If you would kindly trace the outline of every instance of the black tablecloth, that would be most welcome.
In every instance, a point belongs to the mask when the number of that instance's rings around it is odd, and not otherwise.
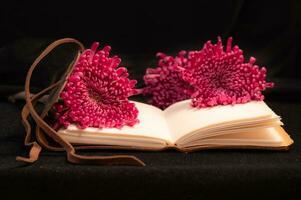
[[[20,106],[2,101],[0,107],[0,186],[1,196],[15,197],[21,195],[28,198],[43,196],[50,198],[96,197],[98,199],[105,197],[128,198],[137,197],[145,199],[165,199],[169,198],[194,199],[201,199],[201,197],[213,197],[217,198],[234,197],[253,197],[257,198],[274,197],[284,197],[298,195],[301,187],[301,127],[300,118],[301,104],[297,102],[267,102],[275,112],[283,117],[285,128],[290,134],[295,142],[289,151],[243,150],[206,150],[187,154],[174,151],[152,152],[106,151],[96,151],[92,154],[108,155],[114,153],[131,153],[146,161],[146,167],[114,166],[84,166],[74,165],[67,162],[64,153],[42,152],[40,159],[34,164],[28,165],[15,161],[15,155],[23,155],[27,153],[22,143],[24,131],[20,118]],[[92,152],[81,152],[88,154]]]

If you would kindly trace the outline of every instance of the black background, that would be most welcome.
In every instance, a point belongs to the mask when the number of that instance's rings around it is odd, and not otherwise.
[[[300,97],[300,76],[301,70],[298,62],[300,55],[301,4],[298,0],[282,1],[245,1],[233,0],[229,1],[204,0],[200,1],[181,1],[177,2],[145,1],[134,2],[130,1],[101,1],[95,2],[57,1],[35,2],[26,1],[20,2],[6,1],[0,8],[0,48],[0,61],[1,65],[0,72],[0,81],[2,92],[6,94],[12,89],[5,86],[23,85],[26,70],[33,60],[43,49],[48,44],[56,39],[67,37],[73,37],[83,42],[88,48],[94,40],[104,45],[110,44],[113,48],[112,53],[121,56],[124,65],[129,68],[132,76],[139,80],[139,87],[143,86],[142,79],[146,67],[155,67],[156,61],[155,53],[159,51],[174,55],[181,50],[192,50],[202,48],[204,42],[208,40],[216,41],[217,36],[221,36],[225,41],[228,36],[234,36],[234,44],[238,44],[244,51],[247,60],[251,55],[257,57],[257,65],[268,67],[268,78],[276,83],[275,89],[267,92],[267,96],[274,94],[273,98],[281,98],[295,100]],[[44,86],[51,75],[49,71],[55,71],[65,66],[72,51],[68,49],[55,54],[47,60],[48,64],[41,71],[39,75],[35,76],[34,85],[38,87]]]
[[[285,197],[298,194],[301,183],[301,148],[300,144],[301,80],[300,58],[301,52],[300,34],[301,30],[301,2],[296,0],[282,1],[245,1],[233,0],[229,1],[203,0],[201,1],[177,1],[170,2],[154,1],[125,1],[121,2],[115,1],[36,1],[6,1],[0,5],[0,115],[0,195],[30,197],[62,197],[66,198],[83,197],[136,197],[148,199],[177,198],[188,199],[206,197],[222,198],[227,197],[250,197],[254,198]],[[224,42],[228,36],[234,36],[234,44],[238,44],[245,53],[245,57],[256,56],[258,66],[266,66],[268,70],[268,80],[276,82],[276,86],[265,93],[269,104],[275,112],[283,117],[286,129],[295,141],[291,150],[287,152],[236,150],[224,150],[203,151],[190,154],[184,154],[171,151],[161,152],[129,152],[143,159],[147,164],[146,168],[123,167],[75,166],[67,163],[63,154],[43,151],[41,159],[35,164],[27,166],[15,161],[15,155],[26,154],[22,144],[23,130],[19,114],[23,101],[17,104],[7,103],[7,97],[15,92],[22,91],[27,69],[33,61],[46,46],[54,40],[66,37],[73,37],[83,42],[87,48],[94,41],[98,41],[103,45],[112,45],[112,53],[121,56],[123,65],[128,67],[131,78],[139,79],[138,87],[143,87],[142,77],[147,67],[155,67],[156,63],[155,53],[161,51],[174,55],[182,49],[189,50],[200,49],[207,40],[216,41],[217,36],[222,36]],[[66,66],[74,54],[73,46],[60,48],[48,57],[35,72],[33,79],[33,89],[41,89],[49,84],[53,74]]]

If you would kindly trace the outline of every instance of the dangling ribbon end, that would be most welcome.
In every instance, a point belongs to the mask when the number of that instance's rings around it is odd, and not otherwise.
[[[33,163],[38,160],[39,156],[40,153],[42,149],[40,145],[37,143],[35,142],[34,141],[30,151],[28,159],[27,157],[17,156],[16,159],[18,161],[29,163]]]

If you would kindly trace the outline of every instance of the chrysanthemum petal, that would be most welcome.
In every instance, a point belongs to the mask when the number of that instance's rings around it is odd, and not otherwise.
[[[138,123],[138,111],[134,103],[129,102],[128,97],[138,93],[134,88],[137,81],[135,80],[129,80],[127,70],[123,67],[117,68],[121,61],[121,60],[118,56],[109,57],[109,53],[112,47],[108,46],[97,52],[96,51],[99,43],[95,42],[90,49],[85,50],[81,55],[72,72],[68,78],[66,85],[60,95],[61,101],[54,105],[53,109],[56,120],[55,124],[55,128],[62,126],[66,127],[71,124],[75,124],[80,128],[92,127],[101,128],[120,128],[126,125],[132,126]]]

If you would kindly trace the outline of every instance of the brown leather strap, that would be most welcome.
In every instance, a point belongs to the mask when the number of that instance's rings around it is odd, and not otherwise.
[[[58,40],[49,45],[40,55],[33,63],[28,71],[25,84],[25,94],[26,104],[22,111],[22,118],[27,135],[26,134],[25,141],[25,145],[32,145],[32,148],[30,152],[29,158],[17,157],[17,160],[27,162],[33,162],[37,160],[41,149],[40,145],[36,142],[30,142],[31,133],[31,127],[27,120],[30,113],[37,125],[37,130],[42,129],[44,133],[45,133],[61,146],[67,153],[67,160],[72,163],[81,164],[90,164],[113,165],[127,165],[144,166],[145,164],[140,160],[134,156],[128,155],[99,156],[85,156],[76,154],[75,149],[69,142],[65,140],[50,126],[43,120],[35,110],[34,105],[39,98],[44,94],[59,84],[59,82],[45,89],[31,98],[30,95],[30,82],[32,74],[35,68],[42,59],[50,52],[55,48],[60,45],[66,43],[74,43],[78,45],[82,51],[84,50],[83,45],[78,41],[69,37],[64,39]],[[44,139],[39,141],[45,141]],[[62,150],[58,148],[57,150]]]
[[[29,114],[30,114],[28,109],[27,105],[25,105],[22,110],[21,114],[22,120],[26,133],[26,135],[24,141],[24,145],[27,146],[32,146],[30,151],[29,158],[22,157],[18,156],[15,158],[19,161],[22,161],[26,162],[31,163],[35,162],[38,158],[39,156],[39,154],[42,148],[41,147],[37,142],[30,142],[31,136],[31,126],[28,120]],[[35,105],[38,99],[42,97],[46,93],[55,87],[60,83],[58,81],[57,83],[50,86],[40,92],[32,97],[32,104]]]

